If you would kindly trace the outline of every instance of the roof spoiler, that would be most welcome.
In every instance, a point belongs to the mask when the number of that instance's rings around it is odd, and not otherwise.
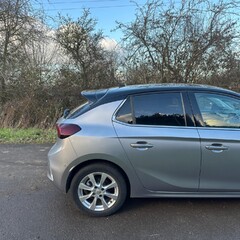
[[[104,96],[108,91],[108,89],[101,89],[99,90],[91,90],[83,91],[82,90],[81,95],[84,97],[90,102],[94,102],[92,103],[96,102]]]

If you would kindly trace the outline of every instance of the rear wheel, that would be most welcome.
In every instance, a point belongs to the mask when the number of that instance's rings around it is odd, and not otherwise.
[[[127,191],[126,184],[122,175],[116,168],[107,164],[100,163],[102,164],[92,164],[85,167],[78,172],[73,179],[71,186],[71,190],[73,199],[79,208],[90,214],[94,216],[106,216],[110,215],[114,213],[122,206],[125,201],[127,195]]]

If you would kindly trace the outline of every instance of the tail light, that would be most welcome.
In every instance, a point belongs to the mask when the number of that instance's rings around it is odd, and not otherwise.
[[[56,125],[58,136],[61,140],[62,139],[66,138],[80,131],[81,129],[78,125],[74,124],[61,124],[57,125],[59,124]]]

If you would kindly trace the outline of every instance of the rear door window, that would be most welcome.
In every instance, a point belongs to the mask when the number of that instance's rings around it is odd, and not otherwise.
[[[116,118],[118,120],[126,123],[130,123],[142,125],[150,125],[173,126],[186,126],[186,120],[182,101],[182,97],[181,93],[169,93],[156,93],[137,95],[130,97],[125,103],[119,111]]]

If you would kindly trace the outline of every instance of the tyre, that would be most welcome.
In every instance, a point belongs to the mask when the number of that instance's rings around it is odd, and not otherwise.
[[[71,186],[71,191],[73,199],[77,206],[84,211],[93,216],[108,216],[114,213],[121,208],[126,199],[127,193],[127,188],[126,183],[121,173],[114,167],[104,163],[98,163],[89,165],[80,170],[74,177]]]

